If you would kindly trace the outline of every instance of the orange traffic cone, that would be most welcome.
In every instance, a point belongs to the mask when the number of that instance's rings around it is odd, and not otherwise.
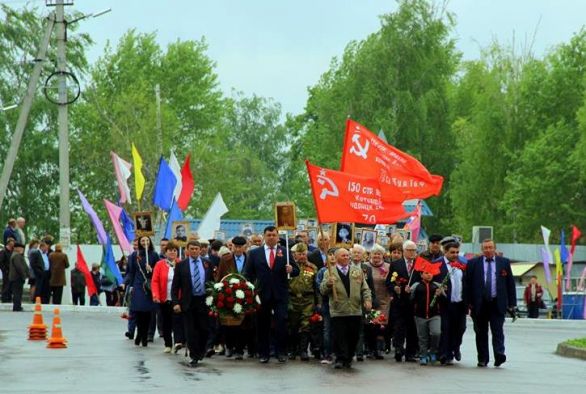
[[[67,340],[63,337],[61,323],[61,319],[59,315],[59,309],[55,308],[54,313],[55,315],[53,320],[51,336],[48,340],[47,348],[66,348],[67,346],[66,344]]]
[[[29,340],[43,340],[47,339],[47,325],[44,324],[41,309],[41,298],[37,296],[34,311],[33,320],[32,324],[28,327],[29,333]]]

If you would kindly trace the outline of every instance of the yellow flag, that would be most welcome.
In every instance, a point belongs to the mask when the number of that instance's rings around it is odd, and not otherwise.
[[[132,144],[132,153],[134,168],[135,186],[136,196],[138,201],[140,201],[142,195],[144,190],[145,183],[145,179],[142,173],[142,167],[143,163],[140,155],[134,144]]]
[[[561,259],[560,252],[559,248],[556,248],[554,252],[554,259],[556,267],[556,277],[557,279],[558,275],[562,275],[563,277],[563,269]]]

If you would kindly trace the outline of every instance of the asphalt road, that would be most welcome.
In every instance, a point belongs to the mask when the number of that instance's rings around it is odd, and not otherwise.
[[[507,321],[505,329],[508,362],[501,367],[477,368],[473,332],[470,322],[464,340],[462,363],[449,367],[436,366],[421,367],[416,364],[398,364],[389,357],[383,361],[370,361],[355,363],[351,371],[338,371],[314,361],[307,363],[295,361],[282,365],[273,360],[267,365],[261,365],[255,360],[250,359],[239,362],[219,356],[207,359],[198,368],[189,368],[183,356],[163,353],[162,339],[157,338],[148,348],[137,347],[123,336],[126,321],[121,319],[117,313],[62,312],[62,327],[69,344],[68,349],[47,349],[45,342],[27,341],[27,327],[33,318],[31,312],[15,313],[0,310],[0,393],[119,393],[142,392],[170,393],[181,392],[214,393],[262,393],[266,392],[309,393],[314,392],[359,393],[383,392],[404,393],[584,393],[586,389],[586,361],[561,357],[554,354],[557,343],[567,339],[586,336],[586,321],[554,321],[521,319],[514,323]],[[51,323],[52,314],[44,310],[45,323]]]

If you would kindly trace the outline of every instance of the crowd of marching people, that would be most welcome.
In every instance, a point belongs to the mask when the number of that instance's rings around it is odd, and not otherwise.
[[[473,318],[479,368],[488,366],[490,355],[488,337],[491,330],[494,367],[506,362],[503,327],[505,315],[516,306],[515,288],[509,260],[497,255],[495,243],[490,239],[482,242],[482,254],[466,262],[460,255],[458,240],[451,237],[430,236],[428,250],[419,254],[415,242],[394,237],[388,249],[376,243],[369,251],[355,243],[351,248],[331,247],[329,234],[319,233],[316,247],[309,245],[308,233],[300,230],[293,241],[281,239],[276,228],[269,225],[261,235],[237,236],[227,241],[189,239],[184,247],[173,240],[162,239],[157,253],[149,236],[138,237],[134,244],[135,250],[128,258],[121,296],[128,306],[126,337],[143,348],[154,340],[156,330],[164,340],[164,353],[179,353],[183,349],[190,359],[190,365],[195,366],[207,357],[223,356],[237,360],[255,358],[267,364],[272,356],[282,363],[297,359],[306,362],[313,358],[336,368],[350,368],[353,361],[376,360],[392,357],[398,362],[418,362],[422,365],[451,365],[462,360],[461,347],[468,313]],[[222,288],[232,274],[245,279],[250,286],[234,297],[252,297],[252,288],[258,296],[259,304],[254,313],[245,313],[237,324],[226,323],[214,311],[210,288]]]
[[[418,254],[417,245],[396,235],[387,248],[375,243],[367,251],[360,243],[349,247],[332,247],[329,234],[319,232],[316,246],[310,245],[308,231],[298,231],[294,239],[282,240],[276,227],[268,226],[261,235],[237,236],[225,242],[218,240],[161,240],[157,252],[149,236],[141,236],[134,240],[134,252],[117,262],[124,280],[120,285],[101,273],[99,264],[92,264],[90,275],[96,292],[90,295],[89,305],[99,305],[99,294],[104,292],[107,306],[128,306],[126,338],[143,347],[154,341],[156,331],[163,340],[165,353],[179,353],[183,348],[193,367],[207,357],[222,356],[235,359],[254,358],[266,364],[272,356],[282,363],[297,359],[306,362],[312,358],[336,368],[349,368],[353,361],[376,360],[392,357],[398,362],[418,362],[422,365],[451,365],[462,360],[461,347],[468,314],[474,322],[478,367],[487,367],[490,357],[488,337],[490,327],[494,363],[497,367],[506,361],[503,327],[506,313],[512,313],[516,305],[515,286],[509,260],[497,254],[493,240],[482,241],[482,253],[466,262],[461,256],[458,239],[431,235],[428,250]],[[4,247],[0,252],[0,265],[2,276],[2,302],[13,302],[13,311],[22,311],[23,284],[28,280],[31,299],[40,298],[43,303],[61,304],[69,261],[62,249],[50,236],[31,240],[27,249],[24,242],[24,219],[10,220],[4,232]],[[81,272],[78,260],[69,277],[74,304],[84,305],[88,275]],[[220,304],[225,304],[240,317],[235,323],[218,314]],[[533,283],[526,292],[525,299],[537,304],[542,290]],[[210,293],[223,288],[226,299],[214,298]],[[246,304],[254,309],[241,310]]]

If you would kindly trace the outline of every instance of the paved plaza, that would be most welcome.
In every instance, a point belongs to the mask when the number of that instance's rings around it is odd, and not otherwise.
[[[151,393],[267,393],[271,392],[304,393],[318,392],[355,393],[500,393],[584,393],[586,389],[586,361],[557,356],[554,352],[559,341],[586,335],[586,321],[517,320],[514,324],[507,320],[505,328],[508,361],[500,368],[477,369],[473,330],[470,321],[465,335],[462,362],[451,367],[421,367],[416,364],[398,364],[388,356],[386,360],[354,363],[354,369],[347,371],[338,371],[314,361],[306,363],[295,361],[282,365],[273,360],[267,365],[261,365],[255,360],[236,361],[220,356],[207,359],[197,368],[187,368],[184,356],[163,353],[162,339],[158,338],[147,348],[137,347],[123,335],[126,321],[120,318],[119,313],[104,313],[64,310],[62,314],[63,332],[69,343],[68,349],[47,349],[45,342],[27,341],[27,327],[33,318],[30,312],[16,313],[0,310],[0,393],[128,393],[132,392]],[[51,326],[52,314],[46,306],[43,312],[45,323]]]

